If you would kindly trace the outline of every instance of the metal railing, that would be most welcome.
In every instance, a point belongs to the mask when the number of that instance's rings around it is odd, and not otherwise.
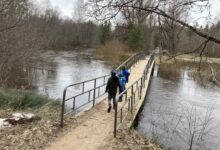
[[[77,111],[81,109],[92,102],[93,107],[94,107],[96,103],[96,99],[104,95],[105,93],[105,89],[107,82],[107,78],[111,76],[109,75],[105,75],[96,78],[77,83],[70,85],[65,88],[63,92],[63,96],[61,112],[61,117],[60,124],[62,128],[64,124],[64,115],[66,115]],[[133,65],[137,63],[144,55],[144,53],[142,52],[140,52],[133,55],[124,62],[118,67],[115,69],[118,73],[122,68],[124,66],[129,69]],[[69,97],[67,96],[67,92],[74,93],[75,90],[73,90],[78,88],[79,89],[78,92]],[[68,110],[66,110],[66,104],[68,101],[69,105],[72,105],[72,108]],[[70,90],[71,88],[72,90],[72,91]]]
[[[122,125],[122,124],[126,119],[128,115],[133,113],[134,106],[136,103],[136,101],[140,100],[142,95],[142,91],[144,87],[145,89],[145,81],[146,81],[150,66],[154,64],[154,60],[155,54],[154,51],[150,56],[149,60],[144,70],[143,75],[121,93],[116,97],[115,109],[114,122],[114,137],[116,137],[117,131]],[[121,96],[125,96],[124,97],[125,102],[120,106],[118,104],[119,100]],[[119,117],[118,115],[119,113]]]

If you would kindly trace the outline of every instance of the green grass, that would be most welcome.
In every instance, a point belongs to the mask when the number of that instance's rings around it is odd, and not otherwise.
[[[48,104],[52,106],[56,106],[60,104],[59,101],[54,100],[47,98],[49,97],[40,96],[30,91],[18,90],[14,89],[10,89],[0,88],[0,107],[8,107],[17,110],[23,110],[29,108],[38,108],[44,105]]]

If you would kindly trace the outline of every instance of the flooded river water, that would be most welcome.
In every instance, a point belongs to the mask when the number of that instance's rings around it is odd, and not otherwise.
[[[34,86],[34,90],[43,95],[46,95],[50,97],[55,99],[62,98],[63,91],[66,86],[75,83],[94,78],[104,75],[109,74],[111,69],[111,65],[107,62],[99,59],[96,59],[93,55],[93,50],[87,49],[89,50],[75,51],[44,51],[40,54],[39,58],[35,59],[35,63],[31,69],[34,75],[30,85]]]
[[[190,68],[184,67],[176,69],[171,65],[166,65],[164,66],[156,66],[156,68],[149,87],[149,89],[143,109],[139,116],[139,120],[137,128],[138,131],[148,137],[153,139],[160,144],[166,149],[180,150],[193,149],[201,149],[199,150],[211,149],[215,150],[220,149],[220,88],[213,85],[207,85],[205,86],[200,84],[199,80],[194,80],[191,76]]]

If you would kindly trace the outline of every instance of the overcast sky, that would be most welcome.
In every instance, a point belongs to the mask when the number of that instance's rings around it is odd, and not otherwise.
[[[45,8],[46,5],[50,5],[55,8],[58,9],[61,14],[62,17],[67,17],[72,18],[73,9],[74,7],[74,3],[78,0],[35,0],[36,5],[40,6],[44,8]],[[212,18],[208,21],[212,22],[216,22],[216,21],[220,20],[220,0],[210,0],[211,4],[211,14]],[[203,22],[205,20],[200,17],[207,17],[208,15],[208,13],[206,12],[203,13],[194,13],[192,16],[194,21],[190,20],[193,21],[190,23],[195,23],[195,21],[199,22],[199,24],[207,24]]]

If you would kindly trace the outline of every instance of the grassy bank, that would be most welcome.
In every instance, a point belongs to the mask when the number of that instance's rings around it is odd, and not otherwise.
[[[14,110],[24,110],[29,108],[36,109],[43,106],[47,104],[53,106],[58,106],[59,104],[59,102],[55,100],[49,99],[48,97],[40,96],[30,91],[25,91],[21,90],[13,89],[0,88],[0,106],[1,108],[6,107],[10,108]]]

